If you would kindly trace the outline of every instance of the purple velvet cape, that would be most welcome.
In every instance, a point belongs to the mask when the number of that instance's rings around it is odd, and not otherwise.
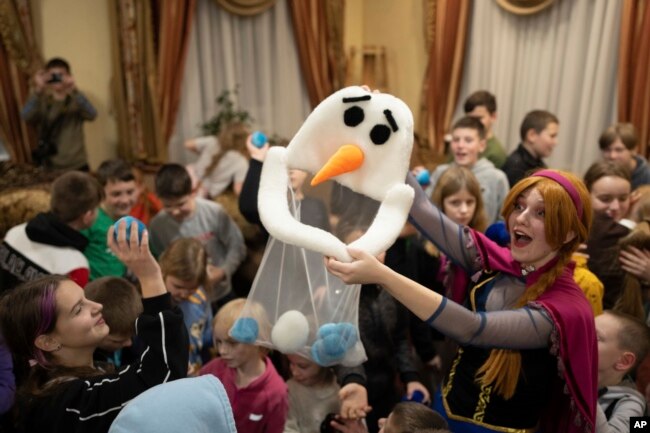
[[[595,431],[597,395],[597,369],[598,355],[593,312],[586,298],[573,279],[575,263],[571,262],[553,284],[536,300],[530,305],[543,308],[554,322],[554,331],[551,337],[550,352],[557,357],[558,367],[558,375],[553,379],[551,400],[542,415],[541,426],[543,432],[591,433]],[[513,259],[509,248],[500,246],[480,232],[470,230],[485,269],[517,276],[522,276],[521,264]],[[526,286],[528,287],[537,281],[543,273],[557,262],[553,261],[526,276]]]

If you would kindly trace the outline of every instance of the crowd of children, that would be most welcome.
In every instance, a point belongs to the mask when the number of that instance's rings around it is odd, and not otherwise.
[[[368,360],[356,366],[324,367],[299,354],[272,353],[268,348],[235,340],[229,333],[245,306],[263,335],[270,335],[272,324],[263,307],[236,296],[231,280],[248,252],[241,230],[233,218],[214,198],[232,186],[244,218],[261,226],[256,202],[263,162],[269,145],[253,146],[247,125],[234,124],[218,136],[187,140],[186,146],[200,154],[196,165],[163,164],[155,175],[153,192],[147,189],[141,173],[120,158],[102,162],[93,175],[79,171],[65,172],[51,186],[51,210],[9,230],[0,245],[0,293],[0,431],[126,431],[144,418],[132,407],[157,408],[175,425],[174,415],[192,404],[193,425],[223,425],[224,431],[283,433],[349,432],[629,432],[628,417],[645,415],[650,389],[650,337],[646,302],[650,280],[650,170],[638,152],[633,128],[628,123],[607,127],[598,143],[603,159],[594,163],[582,178],[565,171],[548,169],[544,161],[557,145],[559,118],[545,110],[530,110],[521,123],[521,141],[509,156],[492,130],[498,116],[495,96],[480,90],[466,99],[463,116],[451,126],[450,162],[436,166],[426,186],[416,182],[417,166],[406,180],[417,192],[409,223],[389,253],[375,257],[353,249],[351,264],[326,258],[328,272],[346,282],[362,284],[359,305],[358,330]],[[350,191],[332,190],[342,203],[328,205],[309,194],[305,171],[291,170],[288,187],[305,223],[334,232],[346,245],[363,235],[363,225],[350,224],[345,202],[362,199]],[[143,219],[148,229],[140,233],[115,222],[128,215]],[[171,405],[175,391],[188,397]],[[217,412],[202,409],[213,403]]]

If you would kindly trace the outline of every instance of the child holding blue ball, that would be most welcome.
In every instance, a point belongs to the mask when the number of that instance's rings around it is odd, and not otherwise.
[[[217,313],[213,322],[213,332],[214,344],[220,356],[201,367],[200,374],[213,374],[222,382],[231,403],[237,431],[249,433],[283,433],[288,410],[287,386],[267,355],[267,349],[251,344],[241,343],[233,338],[231,329],[240,316],[246,304],[246,299],[235,299],[225,304]],[[250,316],[258,325],[257,332],[268,341],[271,326],[261,305],[252,303],[246,307],[246,315]]]

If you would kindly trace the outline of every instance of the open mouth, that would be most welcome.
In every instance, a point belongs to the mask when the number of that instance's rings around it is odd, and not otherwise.
[[[521,248],[526,246],[532,242],[532,238],[524,233],[520,231],[515,230],[513,233],[512,239],[515,241],[513,243],[516,247]]]

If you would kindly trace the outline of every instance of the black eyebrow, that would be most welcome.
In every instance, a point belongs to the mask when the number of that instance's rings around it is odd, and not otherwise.
[[[343,98],[343,103],[352,103],[362,101],[367,101],[371,99],[371,95],[363,95],[365,96],[351,97]]]
[[[390,110],[387,109],[383,112],[393,131],[394,132],[398,131],[399,128],[398,127],[392,114]]]

